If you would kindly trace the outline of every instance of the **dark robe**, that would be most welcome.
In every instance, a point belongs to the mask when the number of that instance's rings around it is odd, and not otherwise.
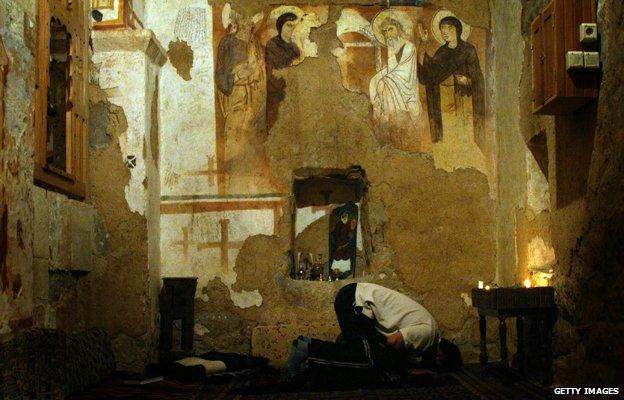
[[[428,112],[432,141],[437,143],[443,139],[443,131],[441,109],[440,84],[450,77],[454,76],[454,88],[456,96],[471,96],[472,101],[474,136],[475,142],[483,151],[484,145],[485,92],[484,78],[480,66],[476,48],[470,43],[460,40],[456,48],[452,49],[446,44],[438,49],[432,58],[425,53],[423,64],[418,66],[418,74],[419,80],[426,88]],[[457,80],[458,75],[466,76],[470,81],[470,85],[460,85]]]
[[[332,255],[332,260],[347,260],[351,259],[352,255],[352,248],[349,246],[353,237],[355,233],[355,229],[351,229],[351,220],[349,219],[347,223],[343,223],[340,219],[337,223],[332,233],[335,245],[335,248]]]
[[[328,268],[331,273],[334,261],[350,260],[350,271],[342,272],[341,279],[355,273],[356,261],[358,206],[350,200],[343,206],[337,208],[332,211],[330,217],[329,248],[329,263]],[[346,224],[342,222],[341,217],[345,213],[350,215]]]
[[[218,51],[216,72],[215,74],[216,84],[218,88],[224,95],[228,96],[232,94],[235,78],[233,72],[233,68],[237,65],[246,62],[248,57],[247,52],[247,43],[239,39],[233,34],[228,34],[220,41]]]
[[[291,65],[300,55],[300,49],[293,43],[289,43],[283,40],[280,36],[276,36],[267,42],[265,50],[265,58],[267,81],[267,91],[266,114],[267,127],[269,130],[273,126],[277,119],[279,105],[285,97],[285,91],[286,83],[283,78],[278,78],[273,75],[273,70],[283,69]]]

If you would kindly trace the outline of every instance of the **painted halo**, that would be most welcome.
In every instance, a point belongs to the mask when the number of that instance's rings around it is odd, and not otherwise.
[[[451,12],[447,10],[439,10],[434,16],[432,20],[431,27],[431,31],[436,41],[443,45],[447,43],[442,37],[439,25],[441,20],[446,17],[451,16],[457,18],[461,22],[462,26],[462,31],[461,40],[466,41],[470,35],[471,31],[471,26],[467,24]]]
[[[378,13],[374,18],[371,24],[372,26],[373,33],[378,42],[385,46],[386,46],[385,38],[381,30],[381,26],[386,19],[391,18],[396,20],[402,25],[404,33],[409,37],[413,37],[413,24],[409,16],[404,12],[392,9],[387,9]]]
[[[241,22],[243,17],[242,15],[237,12],[231,7],[230,3],[226,3],[223,7],[221,17],[223,26],[226,30],[230,29],[230,25],[234,22]],[[264,14],[261,12],[254,15],[250,20],[253,25],[257,25],[264,17]]]
[[[231,23],[232,23],[233,18],[232,17],[232,13],[233,11],[230,4],[226,3],[222,11],[222,23],[224,28],[227,29],[229,28]]]
[[[282,15],[288,13],[292,13],[296,15],[300,20],[305,13],[300,7],[294,6],[285,5],[277,7],[270,12],[268,16],[268,26],[269,26],[276,31],[276,27],[275,26],[278,18]]]

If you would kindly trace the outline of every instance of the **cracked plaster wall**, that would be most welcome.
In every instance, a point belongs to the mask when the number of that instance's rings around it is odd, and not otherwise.
[[[364,167],[373,183],[366,206],[370,215],[372,259],[370,279],[412,294],[434,312],[445,331],[458,340],[469,359],[476,354],[477,337],[473,322],[474,314],[462,297],[478,279],[497,279],[499,283],[515,283],[522,274],[523,250],[536,236],[554,245],[557,258],[555,285],[562,316],[556,328],[557,379],[562,382],[588,382],[584,371],[591,369],[605,383],[621,381],[622,335],[621,285],[622,236],[622,165],[624,146],[621,115],[610,112],[622,101],[621,84],[622,4],[600,1],[605,76],[597,111],[600,117],[587,175],[587,195],[566,204],[558,204],[553,182],[557,177],[556,133],[553,118],[528,116],[530,96],[530,69],[527,24],[544,1],[513,2],[492,0],[475,6],[473,2],[442,2],[470,23],[488,27],[492,11],[494,101],[499,149],[499,209],[489,197],[486,176],[474,171],[436,171],[430,158],[377,147],[365,118],[369,106],[362,97],[342,90],[335,62],[330,56],[308,61],[283,73],[289,85],[281,117],[269,144],[272,172],[288,186],[294,167],[318,166],[343,168],[354,162]],[[92,197],[85,205],[32,186],[35,2],[8,0],[0,5],[0,29],[11,62],[7,79],[5,133],[0,169],[4,193],[1,200],[8,208],[8,250],[6,256],[10,282],[0,295],[0,332],[33,325],[76,329],[104,323],[113,333],[117,349],[128,349],[126,365],[142,364],[146,348],[154,348],[148,333],[150,322],[137,315],[155,301],[144,283],[150,273],[146,268],[148,256],[170,248],[148,249],[146,218],[130,211],[124,189],[130,175],[121,160],[119,140],[110,134],[92,148]],[[203,276],[197,299],[197,346],[201,349],[249,350],[252,329],[259,325],[326,323],[334,318],[329,302],[341,284],[290,281],[288,276],[292,208],[286,202],[276,230],[260,227],[242,235],[243,245],[232,263],[230,282],[220,274],[205,276],[200,264],[193,272]],[[180,105],[172,103],[179,88],[191,97],[201,94],[212,100],[210,46],[205,44],[203,59],[194,47],[195,62],[190,73],[192,79],[185,87],[171,65],[166,65],[160,82],[161,112],[179,113]],[[544,180],[529,181],[534,171],[525,143],[542,130],[548,135],[550,210],[544,204]],[[207,109],[185,110],[195,118],[160,118],[161,151],[167,147],[166,133],[173,129],[215,129],[210,102]],[[330,24],[312,32],[322,55],[336,46],[336,40]],[[91,95],[92,105],[102,108],[107,125],[118,124],[118,116],[102,93]],[[75,285],[66,277],[50,279],[50,269],[75,277],[88,259],[92,260],[92,270]],[[148,20],[166,48],[170,38],[148,3]],[[80,251],[70,233],[89,231],[89,252]],[[295,117],[302,106],[320,109],[321,121]],[[310,150],[297,152],[288,127],[297,126],[303,140],[298,144]],[[241,2],[237,5],[252,14],[267,6],[264,2]],[[232,302],[232,290],[248,298],[238,301],[252,306],[243,309]],[[34,238],[47,228],[51,233],[47,247]],[[199,59],[207,63],[201,74],[192,76]],[[174,20],[176,13],[162,10],[160,19]],[[524,48],[497,44],[524,42]],[[174,9],[189,2],[168,2]],[[314,75],[327,76],[320,86]],[[532,201],[529,191],[542,194]],[[125,298],[123,303],[101,299]],[[104,132],[119,132],[117,128],[105,128]],[[334,9],[330,21],[338,17]]]
[[[437,318],[445,334],[461,346],[467,360],[475,360],[478,353],[478,329],[474,322],[476,313],[464,299],[478,280],[494,280],[496,273],[496,203],[491,196],[487,175],[473,169],[459,169],[452,172],[437,169],[431,155],[411,154],[378,145],[369,120],[370,104],[366,96],[346,91],[342,85],[339,65],[331,52],[339,45],[335,22],[340,16],[341,4],[372,4],[368,1],[331,2],[328,23],[312,30],[310,37],[318,47],[319,58],[308,58],[298,65],[279,72],[286,82],[286,97],[280,108],[279,117],[266,143],[271,173],[280,187],[292,188],[293,171],[299,168],[347,168],[351,165],[362,165],[371,184],[364,203],[369,220],[370,273],[364,280],[377,282],[405,292],[422,302]],[[163,67],[160,84],[161,102],[160,170],[163,207],[161,239],[162,276],[198,276],[199,282],[196,297],[196,345],[199,350],[214,348],[233,351],[249,351],[253,329],[262,326],[326,324],[334,322],[333,297],[343,283],[293,281],[289,277],[293,206],[291,193],[281,193],[282,204],[279,211],[223,211],[205,212],[181,205],[177,211],[168,205],[175,201],[199,202],[198,197],[209,203],[219,194],[208,185],[209,153],[214,148],[215,106],[211,9],[202,1],[155,1],[148,4],[147,28],[152,29],[165,49],[176,40],[186,40],[194,53],[189,79],[170,62]],[[489,7],[487,1],[442,2],[472,25],[489,28]],[[205,8],[205,36],[176,31],[176,22],[183,9]],[[201,250],[202,246],[218,246],[224,219],[229,221],[229,237],[238,247],[227,251],[229,264],[223,265],[218,251],[208,252]],[[233,8],[250,16],[266,8],[270,1],[233,1]],[[197,164],[197,175],[182,176],[183,165]],[[310,1],[305,4],[328,4],[321,1]],[[213,1],[212,5],[223,5],[225,1]],[[280,341],[288,344],[293,338],[284,338]]]
[[[95,132],[102,131],[107,137],[103,140],[94,139],[95,143],[106,142],[106,146],[93,146],[91,154],[91,181],[93,202],[102,215],[108,234],[108,251],[106,255],[106,267],[98,277],[98,297],[115,300],[99,303],[96,310],[111,335],[117,360],[122,369],[140,370],[155,357],[157,350],[157,306],[160,283],[159,245],[160,233],[158,158],[158,103],[160,62],[164,59],[164,53],[149,31],[137,30],[133,31],[99,32],[93,34],[95,53],[93,59],[97,73],[90,91],[91,111],[102,124]],[[129,163],[129,157],[134,158],[134,163]]]

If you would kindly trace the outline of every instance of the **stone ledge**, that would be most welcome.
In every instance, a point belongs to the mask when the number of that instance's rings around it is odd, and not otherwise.
[[[282,367],[286,364],[292,343],[300,335],[307,336],[322,340],[334,341],[340,332],[340,327],[336,324],[308,323],[310,324],[299,324],[258,326],[253,329],[251,350],[253,356],[264,357],[269,358],[271,366],[278,367]]]
[[[129,52],[140,51],[146,54],[153,63],[162,67],[167,60],[166,52],[152,31],[148,29],[120,29],[117,30],[93,31],[91,35],[95,52]]]

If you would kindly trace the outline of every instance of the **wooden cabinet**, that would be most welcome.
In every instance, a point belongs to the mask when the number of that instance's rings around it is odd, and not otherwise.
[[[593,70],[575,70],[567,71],[566,66],[566,52],[571,51],[598,51],[598,43],[581,43],[579,37],[579,28],[581,23],[591,23],[596,22],[596,0],[553,0],[536,18],[532,24],[533,105],[533,113],[538,114],[546,114],[555,115],[571,113],[588,102],[597,98],[600,72]]]
[[[89,9],[88,4],[83,1],[63,0],[39,0],[38,4],[37,27],[37,84],[35,108],[35,157],[34,180],[37,185],[81,199],[86,196],[88,144],[88,112],[89,44],[90,32],[88,15]]]

